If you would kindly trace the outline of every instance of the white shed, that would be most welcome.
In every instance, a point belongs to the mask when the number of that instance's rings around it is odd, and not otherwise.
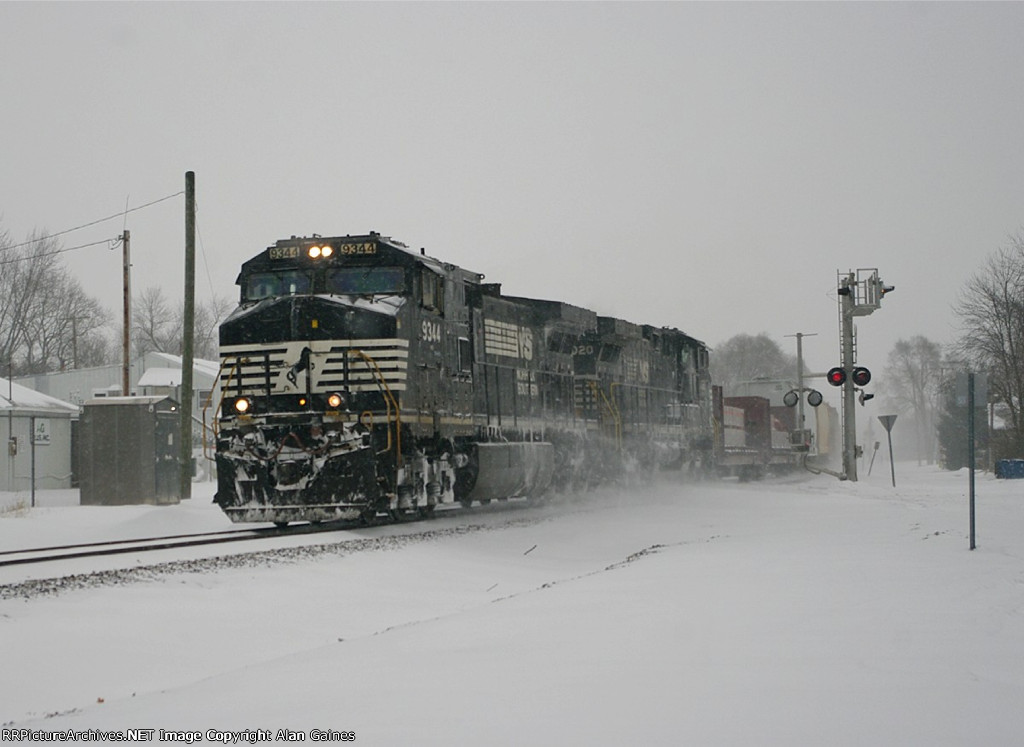
[[[0,491],[12,492],[30,490],[34,486],[38,489],[62,489],[71,487],[73,470],[72,451],[72,422],[79,417],[79,407],[12,382],[0,377],[0,439],[6,446],[6,458],[0,459]]]

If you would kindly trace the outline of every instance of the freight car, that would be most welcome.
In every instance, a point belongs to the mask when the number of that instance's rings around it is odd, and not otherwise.
[[[803,460],[803,451],[794,447],[794,420],[791,408],[771,406],[770,399],[758,396],[743,396],[725,397],[721,386],[713,386],[713,421],[715,426],[714,465],[721,476],[736,476],[742,480],[757,479],[768,473],[782,473],[796,468]]]
[[[698,464],[712,458],[711,397],[707,346],[679,330],[630,323],[563,302],[507,296],[481,275],[413,251],[400,242],[373,232],[357,236],[292,238],[278,241],[241,266],[239,306],[220,327],[221,398],[216,427],[217,502],[234,522],[328,521],[389,515],[396,519],[428,515],[440,504],[481,502],[589,487],[622,474]]]

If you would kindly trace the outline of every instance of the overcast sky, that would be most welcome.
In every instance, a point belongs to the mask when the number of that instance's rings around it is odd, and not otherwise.
[[[957,334],[950,304],[984,257],[1024,226],[1024,3],[712,3],[261,3],[1,3],[0,8],[0,180],[0,222],[16,241],[35,229],[62,231],[179,192],[189,169],[196,172],[200,240],[197,294],[235,296],[238,265],[281,237],[381,232],[502,283],[509,293],[562,300],[641,323],[677,327],[715,346],[737,333],[766,332],[794,353],[793,332],[818,333],[804,344],[810,362],[821,369],[839,362],[836,270],[876,267],[897,290],[874,315],[859,320],[859,362],[880,372],[893,342],[919,333],[945,343]],[[132,240],[134,290],[157,285],[179,298],[183,282],[184,199],[180,196],[126,216]],[[121,256],[102,245],[64,254],[89,292],[119,311]],[[122,218],[60,237],[66,248],[117,236],[126,223]]]

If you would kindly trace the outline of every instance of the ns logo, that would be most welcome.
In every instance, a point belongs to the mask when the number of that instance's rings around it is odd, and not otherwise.
[[[533,338],[531,329],[524,327],[520,327],[518,334],[518,345],[520,357],[525,360],[532,360],[533,356]]]

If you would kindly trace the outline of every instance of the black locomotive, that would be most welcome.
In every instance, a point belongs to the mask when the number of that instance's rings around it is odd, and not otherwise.
[[[220,328],[222,398],[216,440],[218,479],[216,501],[235,522],[331,521],[389,514],[396,518],[426,515],[439,504],[541,496],[547,491],[583,488],[630,470],[648,471],[707,459],[711,446],[711,392],[706,345],[678,330],[633,324],[565,303],[506,296],[483,276],[412,251],[401,242],[373,233],[357,236],[282,239],[242,265],[240,305]]]

